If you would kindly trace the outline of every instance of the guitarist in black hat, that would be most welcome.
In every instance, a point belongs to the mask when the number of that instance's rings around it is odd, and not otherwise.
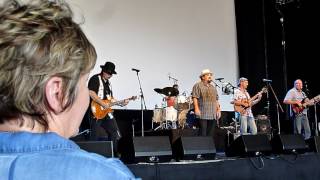
[[[88,84],[89,92],[92,101],[91,104],[91,111],[93,116],[95,120],[92,121],[93,136],[96,136],[96,138],[103,138],[104,135],[98,132],[101,126],[105,131],[109,139],[113,141],[114,153],[116,156],[117,152],[117,145],[119,140],[121,136],[117,123],[111,112],[99,113],[99,110],[106,110],[111,109],[113,96],[111,85],[109,79],[115,74],[117,74],[114,63],[110,62],[106,62],[105,64],[100,66],[101,68],[101,73],[93,75],[90,79]],[[125,100],[120,103],[116,105],[124,106],[128,104],[129,100]],[[94,103],[97,106],[93,106]]]

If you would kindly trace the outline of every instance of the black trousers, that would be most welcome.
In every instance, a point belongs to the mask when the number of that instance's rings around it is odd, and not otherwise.
[[[199,127],[200,127],[199,131],[199,135],[202,136],[214,136],[214,130],[216,127],[216,120],[209,120],[203,119],[199,119]]]
[[[92,121],[91,139],[94,140],[109,140],[113,142],[113,146],[114,154],[116,155],[118,151],[118,144],[120,137],[121,139],[121,134],[119,129],[115,118],[111,118],[107,116],[107,117],[100,120],[97,120],[93,118]]]

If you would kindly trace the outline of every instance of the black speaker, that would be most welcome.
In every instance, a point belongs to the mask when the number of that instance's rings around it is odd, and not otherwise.
[[[272,144],[274,152],[277,153],[291,153],[295,152],[299,153],[303,153],[307,151],[308,147],[302,135],[296,134],[282,134],[278,135],[275,135],[272,140]]]
[[[99,154],[106,157],[114,157],[113,146],[113,145],[112,141],[79,141],[75,143],[78,144],[80,148],[89,152],[91,152]]]
[[[181,139],[183,151],[183,159],[191,159],[195,160],[200,159],[214,159],[216,154],[216,151],[213,139],[213,137],[209,136],[182,136]]]
[[[260,155],[260,153],[265,154],[270,154],[272,151],[272,147],[267,134],[258,134],[256,135],[242,135],[235,139],[227,149],[226,151],[226,155],[230,157],[231,156],[239,156],[243,157],[248,156],[253,156]]]
[[[133,139],[134,149],[136,161],[151,162],[162,162],[169,161],[172,157],[172,152],[170,143],[169,138],[168,136],[146,136],[144,137],[134,137]]]
[[[315,136],[311,138],[310,138],[307,140],[306,140],[308,147],[309,145],[309,150],[315,152],[320,153],[320,136]]]

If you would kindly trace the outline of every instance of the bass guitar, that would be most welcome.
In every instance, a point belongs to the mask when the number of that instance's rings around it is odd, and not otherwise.
[[[113,102],[113,99],[107,100],[109,99],[103,100],[102,101],[107,104],[108,104],[109,108],[105,108],[101,106],[101,105],[94,101],[91,102],[91,110],[93,114],[93,116],[97,119],[95,120],[100,120],[104,118],[108,113],[112,113],[113,111],[114,110],[110,107],[117,105],[121,105],[124,104],[125,101],[138,99],[137,98],[137,96],[132,96],[132,97],[122,100]]]
[[[245,110],[248,108],[252,101],[256,99],[259,95],[267,92],[267,87],[263,87],[261,91],[260,91],[255,95],[251,98],[249,99],[245,99],[241,100],[242,104],[243,105],[238,105],[234,104],[234,109],[235,111],[240,113],[241,114],[245,113]]]
[[[307,99],[303,99],[301,102],[302,105],[300,106],[296,105],[298,104],[293,104],[292,107],[292,109],[295,114],[299,114],[303,112],[303,110],[307,108],[307,107],[312,105],[320,101],[320,95],[318,95],[314,97],[313,98],[306,102],[304,101]]]

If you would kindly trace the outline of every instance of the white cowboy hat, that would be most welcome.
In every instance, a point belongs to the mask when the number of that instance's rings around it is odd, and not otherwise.
[[[204,69],[203,71],[202,69],[200,76],[199,75],[200,78],[205,75],[208,74],[214,74],[208,69]]]

